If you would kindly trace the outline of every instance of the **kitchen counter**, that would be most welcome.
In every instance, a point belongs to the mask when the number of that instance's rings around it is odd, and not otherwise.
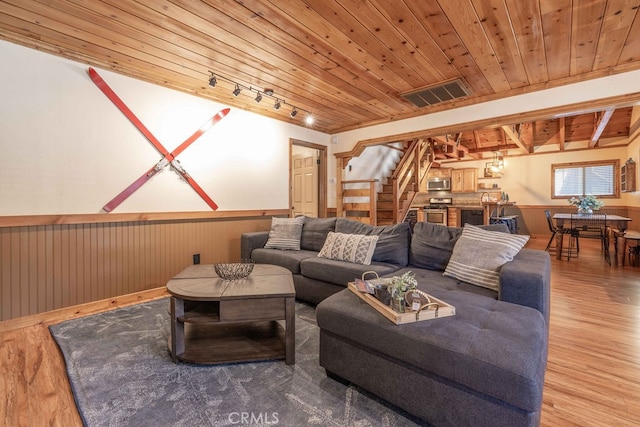
[[[495,209],[498,216],[502,216],[504,213],[504,208],[510,206],[514,206],[517,202],[509,202],[498,201],[494,202],[483,202],[485,224],[489,224],[491,215]]]

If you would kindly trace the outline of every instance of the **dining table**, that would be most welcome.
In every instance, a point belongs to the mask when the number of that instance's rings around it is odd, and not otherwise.
[[[635,248],[635,255],[632,260],[630,255],[629,265],[639,266],[639,259],[638,248],[640,244],[640,232],[636,231],[628,230],[624,232],[618,232],[614,234],[616,241],[616,248],[618,256],[621,254],[619,261],[619,265],[625,266],[625,254],[630,253],[626,251],[628,250],[627,245],[631,242],[635,242],[629,247]]]
[[[624,265],[624,261],[626,242],[624,235],[629,223],[633,219],[617,215],[607,214],[588,214],[580,215],[568,213],[555,213],[553,217],[558,228],[564,228],[565,224],[577,221],[580,224],[588,224],[597,220],[601,221],[605,218],[607,224],[605,232],[609,237],[614,236],[616,241],[615,249],[616,253],[615,261],[617,265]],[[564,233],[556,233],[556,243],[558,248],[562,248]],[[560,260],[562,256],[561,251],[556,251],[556,258]],[[613,225],[617,230],[611,229]],[[611,240],[608,237],[607,243]],[[605,249],[608,253],[608,248]]]

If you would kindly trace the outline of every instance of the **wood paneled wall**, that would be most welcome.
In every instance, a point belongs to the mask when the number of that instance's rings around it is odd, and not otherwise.
[[[200,253],[202,264],[236,261],[240,258],[240,236],[244,232],[270,229],[271,217],[217,218],[82,223],[74,224],[23,225],[0,227],[0,321],[164,286],[169,279],[193,262],[193,254]]]
[[[73,217],[23,217],[0,221],[0,321],[128,294],[163,286],[173,276],[193,262],[192,254],[200,253],[202,264],[239,260],[240,253],[240,237],[243,232],[269,230],[271,216],[282,216],[287,211],[272,211],[250,216],[201,217],[181,219],[161,219],[172,215],[144,215],[145,219],[126,220],[127,216],[109,216],[119,222],[98,222],[92,217],[80,217],[76,224]],[[520,234],[550,235],[544,214],[546,208],[553,212],[573,212],[572,207],[544,206],[515,206],[506,213],[519,215]],[[631,217],[630,229],[640,230],[640,207],[634,208],[604,208],[603,212]]]

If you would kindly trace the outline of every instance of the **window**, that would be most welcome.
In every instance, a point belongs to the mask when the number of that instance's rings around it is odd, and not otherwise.
[[[608,160],[604,161],[575,163],[556,164],[552,165],[552,198],[565,198],[573,196],[593,195],[604,198],[615,198],[620,197],[619,183],[619,160]]]

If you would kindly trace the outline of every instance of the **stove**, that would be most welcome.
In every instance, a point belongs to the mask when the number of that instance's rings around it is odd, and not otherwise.
[[[452,198],[434,198],[429,198],[429,205],[424,206],[424,214],[425,222],[427,222],[446,226],[447,224],[448,211],[447,208],[452,205]]]
[[[429,205],[425,206],[425,209],[445,209],[452,205],[452,198],[440,198],[432,197],[434,198],[429,198]]]

